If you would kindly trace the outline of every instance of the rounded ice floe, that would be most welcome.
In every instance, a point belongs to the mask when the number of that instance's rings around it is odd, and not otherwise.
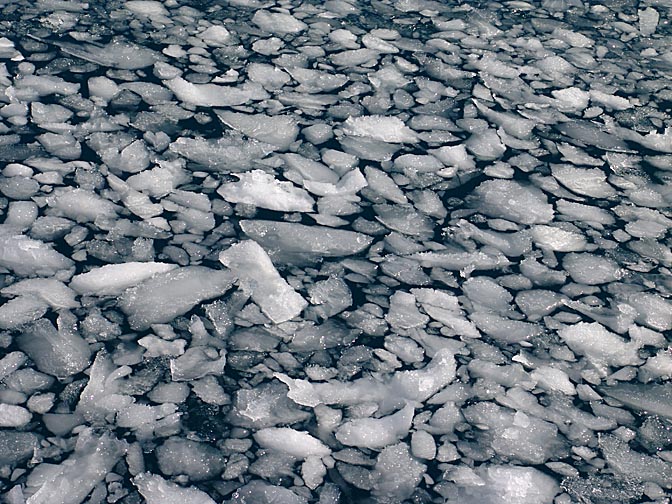
[[[548,203],[546,195],[539,189],[533,186],[524,185],[516,181],[498,179],[484,182],[474,190],[475,198],[473,207],[480,212],[492,217],[502,218],[525,224],[547,223],[553,219],[554,213],[552,205]]]
[[[570,253],[563,260],[563,266],[575,282],[591,285],[597,285],[612,282],[620,279],[622,275],[622,271],[618,264],[614,261],[605,257],[589,253]]]
[[[271,12],[264,10],[257,10],[251,21],[266,32],[280,35],[293,34],[299,33],[307,29],[308,25],[294,17],[293,15],[285,13]]]
[[[255,441],[263,448],[272,449],[279,451],[298,458],[306,458],[312,456],[324,457],[331,454],[331,449],[319,440],[308,433],[290,428],[273,428],[260,429],[254,436]]]

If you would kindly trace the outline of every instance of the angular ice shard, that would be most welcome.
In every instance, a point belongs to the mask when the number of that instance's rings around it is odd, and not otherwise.
[[[266,315],[275,323],[280,323],[291,319],[298,315],[308,304],[281,276],[273,264],[269,256],[263,248],[253,240],[248,240],[234,245],[219,254],[219,260],[237,276],[245,287],[251,291],[252,298]]]
[[[143,496],[147,504],[217,504],[206,493],[194,487],[183,487],[175,483],[167,481],[160,476],[149,473],[141,473],[133,479],[133,482],[142,496]]]
[[[111,264],[91,269],[89,272],[77,275],[70,281],[70,287],[80,294],[102,296],[121,294],[124,290],[137,285],[157,274],[170,271],[178,267],[176,264],[149,262],[128,262],[119,264]]]
[[[229,127],[241,132],[247,136],[278,147],[282,150],[288,150],[290,146],[296,139],[299,132],[299,128],[294,118],[288,115],[278,115],[270,116],[262,113],[248,114],[239,113],[228,111],[220,110],[215,112],[220,120]]]
[[[79,434],[74,453],[64,461],[57,465],[53,465],[44,462],[36,467],[27,478],[26,489],[33,494],[26,500],[26,504],[79,504],[85,501],[87,496],[94,488],[112,469],[123,454],[126,448],[126,443],[118,440],[109,434],[97,438],[90,429],[86,429]]]
[[[10,269],[19,276],[52,276],[62,270],[70,268],[75,264],[72,260],[53,250],[49,245],[21,234],[11,227],[0,225],[0,266]]]
[[[117,218],[117,212],[120,208],[115,204],[92,191],[83,189],[77,189],[73,190],[69,189],[57,192],[55,196],[51,196],[48,200],[49,206],[57,210],[59,214],[80,222],[92,222],[99,218]]]
[[[373,241],[372,237],[358,232],[336,229],[324,226],[309,226],[297,223],[260,220],[247,220],[239,223],[244,233],[262,246],[274,261],[283,263],[304,262],[311,262],[316,261],[323,257],[339,257],[357,254],[367,248]]]
[[[54,309],[71,308],[75,308],[80,305],[75,299],[76,293],[70,288],[64,285],[61,281],[54,279],[43,279],[28,279],[20,281],[3,288],[0,293],[6,296],[20,296],[31,295],[36,297],[47,303]]]
[[[261,170],[253,170],[253,172],[237,174],[238,182],[223,184],[217,191],[224,199],[232,203],[244,203],[267,209],[285,212],[312,212],[314,204],[314,200],[304,189],[296,187],[290,182],[277,181],[274,176]]]
[[[319,440],[308,433],[290,428],[266,428],[260,430],[254,434],[255,441],[263,448],[269,448],[283,452],[298,458],[304,459],[311,456],[325,457],[331,453],[331,449]]]
[[[158,274],[142,283],[125,291],[120,298],[118,303],[120,307],[128,317],[131,327],[135,330],[145,330],[153,324],[170,322],[176,317],[185,313],[204,300],[211,299],[221,296],[232,286],[234,277],[229,271],[217,270],[201,266],[189,266],[176,269],[162,274]]]

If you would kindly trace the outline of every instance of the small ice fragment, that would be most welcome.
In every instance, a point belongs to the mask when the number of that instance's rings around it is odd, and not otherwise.
[[[299,33],[309,28],[304,22],[300,21],[290,14],[284,13],[271,12],[264,10],[257,10],[251,21],[267,33],[272,33],[280,35],[293,34]]]
[[[296,139],[299,132],[299,128],[294,118],[287,115],[277,115],[271,116],[259,113],[253,114],[245,114],[222,110],[215,112],[222,122],[228,126],[241,132],[247,136],[278,147],[284,151],[288,150],[291,145]]]
[[[206,493],[194,487],[183,487],[174,483],[167,481],[160,476],[149,473],[141,473],[133,479],[133,483],[144,498],[147,504],[217,504]]]
[[[433,437],[429,432],[422,430],[418,430],[413,433],[411,439],[411,451],[414,457],[429,460],[434,459],[437,451],[435,442]]]
[[[239,178],[238,182],[223,184],[217,191],[224,199],[232,203],[244,203],[277,211],[290,212],[312,212],[314,205],[314,200],[304,189],[296,187],[290,182],[279,181],[272,175],[260,170],[254,170],[248,173],[235,174]]]
[[[92,269],[88,272],[74,276],[69,286],[81,295],[91,295],[104,296],[121,294],[124,290],[137,285],[157,274],[169,272],[179,266],[173,264],[149,262],[129,262],[118,264],[110,264]]]
[[[297,430],[290,428],[276,428],[273,427],[260,430],[254,434],[254,439],[261,447],[280,451],[301,459],[305,459],[311,456],[325,457],[331,453],[331,449],[319,440],[306,432]]]
[[[417,134],[411,129],[406,126],[402,120],[397,117],[392,116],[372,115],[371,116],[353,117],[349,117],[345,122],[343,126],[344,133],[351,136],[364,137],[384,142],[397,143],[414,143],[418,142]]]
[[[172,270],[162,274],[158,274],[138,285],[125,291],[118,301],[118,305],[128,317],[131,327],[136,330],[143,330],[157,323],[168,323],[176,317],[185,313],[204,300],[215,298],[221,296],[232,286],[233,278],[231,272],[213,269],[201,266],[189,266]]]
[[[219,255],[219,260],[232,271],[251,292],[252,298],[266,315],[275,323],[280,323],[291,319],[298,315],[308,304],[280,275],[265,250],[253,240],[248,240],[234,245]]]

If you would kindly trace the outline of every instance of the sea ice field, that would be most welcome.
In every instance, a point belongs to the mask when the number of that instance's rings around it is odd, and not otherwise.
[[[0,503],[21,504],[670,504],[672,493],[672,0],[0,0]]]

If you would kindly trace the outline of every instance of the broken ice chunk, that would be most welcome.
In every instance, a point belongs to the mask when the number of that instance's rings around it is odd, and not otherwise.
[[[397,117],[392,116],[372,115],[371,116],[353,117],[349,117],[343,125],[343,130],[345,134],[358,137],[364,137],[384,142],[397,143],[416,143],[419,141],[416,133],[405,125],[403,121]]]
[[[33,433],[17,431],[12,429],[2,429],[0,432],[0,464],[5,465],[12,465],[31,458],[38,447],[39,438]]]
[[[523,185],[516,181],[498,179],[484,182],[475,189],[475,207],[480,212],[492,217],[509,219],[515,222],[526,224],[547,223],[553,219],[554,211],[552,205],[548,203],[546,195],[539,189],[533,186]]]
[[[89,295],[104,296],[121,294],[124,290],[137,285],[157,274],[169,272],[179,266],[173,264],[149,262],[129,262],[118,264],[111,264],[92,269],[86,273],[76,275],[70,283],[70,287],[82,295]]]
[[[390,307],[389,312],[385,317],[388,322],[394,327],[405,329],[416,327],[423,326],[430,320],[427,315],[421,314],[416,305],[416,299],[414,295],[403,291],[396,291],[390,298]]]
[[[482,504],[486,502],[490,504],[509,504],[513,502],[520,504],[551,504],[559,490],[559,486],[553,478],[534,468],[509,465],[481,465],[476,470],[475,478],[468,482],[460,482],[458,499],[461,504]]]
[[[229,504],[307,504],[308,500],[304,497],[296,494],[289,489],[271,484],[259,479],[254,479],[236,490],[233,494]]]
[[[563,265],[573,280],[578,283],[582,283],[590,285],[597,285],[615,281],[621,278],[622,273],[618,264],[612,260],[605,257],[587,253],[571,253],[563,258]]]
[[[29,238],[16,232],[13,228],[0,224],[0,266],[10,269],[19,276],[52,276],[62,270],[72,267],[74,262],[70,259],[53,250],[51,246],[40,241]]]
[[[563,185],[575,193],[596,198],[608,198],[614,196],[616,193],[615,189],[606,181],[606,175],[601,169],[597,168],[590,169],[584,168],[579,168],[569,165],[551,165],[552,175]]]
[[[167,481],[160,476],[148,473],[141,473],[133,479],[133,483],[144,498],[147,504],[217,504],[206,493],[194,487],[183,487],[171,482]]]
[[[574,252],[586,250],[587,245],[587,241],[584,235],[577,232],[568,231],[558,227],[543,225],[532,226],[531,233],[532,238],[538,247],[545,248],[558,252]]]
[[[58,46],[63,52],[94,63],[103,66],[127,70],[134,70],[146,67],[152,65],[159,59],[159,55],[154,51],[146,47],[136,45],[117,38],[106,45],[102,45],[89,43],[73,43],[61,41],[52,41],[51,43]]]
[[[656,32],[657,26],[659,22],[660,16],[657,10],[652,7],[648,7],[645,9],[638,10],[639,24],[639,29],[642,36],[648,37]]]
[[[399,441],[407,436],[410,429],[414,414],[414,407],[409,404],[394,414],[379,418],[360,418],[347,421],[337,430],[335,436],[343,445],[377,449],[383,448]]]
[[[82,337],[66,324],[61,322],[63,318],[59,316],[59,327],[58,331],[48,319],[41,319],[25,329],[17,339],[18,347],[32,358],[40,371],[62,378],[66,378],[83,370],[90,364],[91,351],[87,343]]]
[[[285,263],[304,262],[313,262],[325,257],[339,257],[351,255],[361,252],[369,246],[373,240],[371,236],[348,230],[341,230],[323,226],[311,226],[288,222],[257,220],[247,220],[240,223],[241,228],[245,234],[261,245],[275,262]]]
[[[15,329],[23,325],[41,318],[46,312],[49,306],[46,302],[32,295],[23,295],[5,302],[0,307],[0,329]]]
[[[245,203],[272,210],[287,212],[312,212],[314,204],[314,200],[305,190],[294,186],[291,182],[278,181],[274,176],[261,170],[254,170],[248,173],[235,174],[239,178],[238,182],[223,184],[217,191],[224,199],[232,203]]]
[[[558,336],[576,353],[583,356],[604,374],[609,366],[619,367],[642,364],[642,361],[638,352],[641,344],[636,341],[628,341],[615,334],[608,331],[600,323],[587,323],[581,322],[574,325],[565,327],[558,331]]]
[[[210,375],[223,375],[226,362],[226,356],[223,350],[220,354],[212,348],[206,347],[191,347],[182,355],[175,359],[172,359],[170,363],[171,376],[174,381],[190,381]]]
[[[107,476],[126,450],[126,443],[118,440],[109,434],[105,434],[97,438],[89,428],[79,433],[74,453],[59,465],[54,465],[44,462],[37,466],[28,477],[26,487],[31,496],[26,500],[26,504],[81,504],[97,484]]]
[[[204,300],[215,298],[224,294],[232,285],[234,278],[230,271],[217,270],[201,266],[189,266],[172,270],[162,274],[158,274],[138,285],[125,291],[119,299],[118,305],[128,317],[131,327],[135,330],[145,330],[153,324],[170,322],[176,317],[185,313]]]
[[[373,484],[372,494],[380,504],[391,504],[405,501],[411,497],[426,470],[426,466],[411,457],[408,445],[402,442],[384,449],[377,457],[376,464],[371,476]]]
[[[331,449],[319,440],[308,433],[290,428],[278,428],[272,427],[259,430],[254,435],[254,439],[261,447],[280,451],[301,459],[303,459],[313,456],[324,457],[331,454]]]
[[[222,452],[206,443],[191,440],[179,437],[171,437],[156,449],[156,456],[162,473],[169,476],[173,476],[182,474],[188,476],[191,481],[200,481],[217,477],[222,471],[225,464]]]
[[[271,116],[259,113],[251,114],[246,114],[227,111],[216,111],[217,115],[222,122],[228,126],[236,130],[241,132],[247,136],[278,147],[283,151],[287,151],[296,138],[299,132],[299,128],[294,118],[287,115],[279,115]]]
[[[613,386],[604,387],[599,389],[605,394],[617,400],[632,409],[648,415],[659,415],[672,421],[672,384],[667,382],[660,384],[624,383],[619,383]]]
[[[599,437],[599,445],[610,469],[623,476],[643,482],[654,482],[666,488],[672,488],[672,465],[657,457],[646,455],[631,449],[627,443],[614,435],[604,435]]]
[[[252,299],[256,302],[264,313],[275,323],[280,323],[291,319],[298,315],[308,304],[281,276],[273,264],[270,258],[263,248],[253,240],[248,240],[234,245],[219,255],[219,260],[232,271],[251,292]]]
[[[37,297],[50,305],[53,309],[72,308],[79,307],[79,303],[75,300],[76,293],[70,288],[65,286],[61,281],[54,279],[27,279],[15,283],[3,288],[0,293],[6,296],[17,296],[32,295]]]
[[[206,84],[194,84],[180,77],[174,78],[163,82],[181,101],[197,106],[208,107],[227,107],[244,104],[253,99],[262,100],[268,98],[268,94],[257,84],[237,87],[220,85],[208,83]]]
[[[209,45],[213,47],[222,47],[228,45],[231,41],[232,37],[230,31],[223,26],[219,25],[212,25],[198,35]]]
[[[48,199],[49,206],[57,210],[59,214],[80,222],[92,222],[99,218],[104,218],[113,219],[117,217],[118,206],[110,201],[89,190],[81,189],[72,190],[68,188],[68,190],[58,191],[55,196],[50,196]]]

